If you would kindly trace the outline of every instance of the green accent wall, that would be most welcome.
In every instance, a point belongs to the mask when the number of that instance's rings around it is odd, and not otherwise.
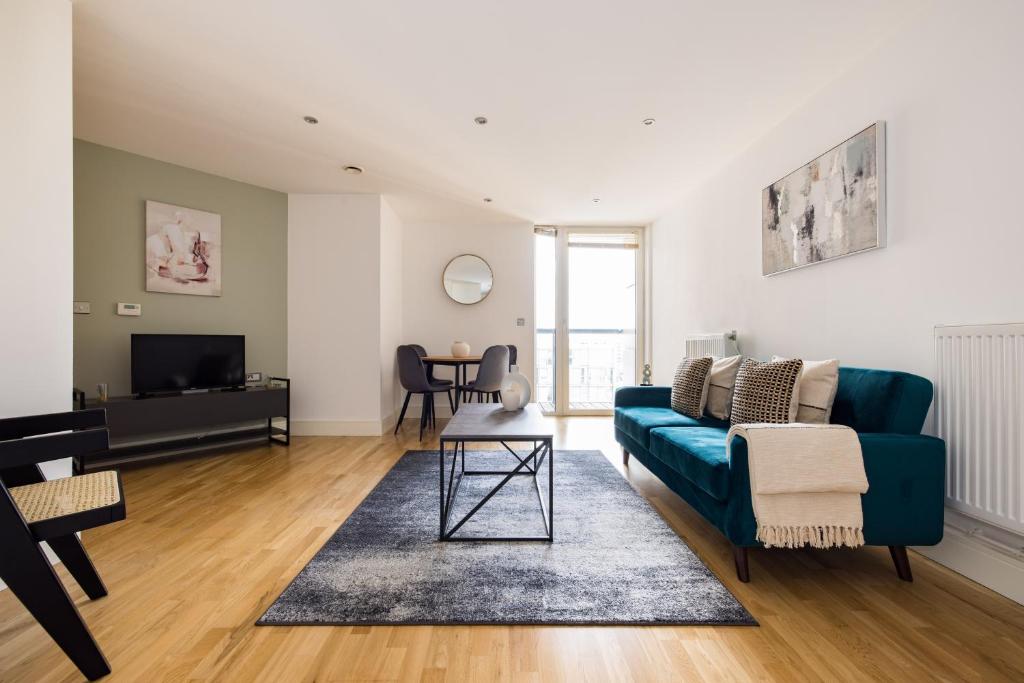
[[[287,361],[287,251],[288,195],[76,139],[74,143],[74,300],[90,302],[91,314],[74,314],[74,385],[95,397],[97,383],[106,382],[112,396],[130,393],[130,333],[197,333],[246,335],[246,370],[285,376]],[[145,292],[145,204],[148,199],[221,214],[222,235],[222,296],[215,297]],[[117,316],[117,302],[142,304],[141,317]]]

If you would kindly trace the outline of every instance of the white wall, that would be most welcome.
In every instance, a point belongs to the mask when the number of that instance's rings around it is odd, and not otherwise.
[[[0,371],[6,389],[0,392],[0,418],[70,410],[72,405],[73,179],[71,4],[66,0],[4,0],[0,5],[0,237],[6,248],[0,273]],[[71,459],[61,459],[41,465],[48,479],[71,475]],[[57,559],[47,550],[52,562]]]
[[[417,223],[406,221],[403,231],[403,343],[420,343],[431,353],[448,354],[453,340],[467,341],[475,354],[494,344],[515,344],[518,350],[518,363],[524,375],[533,378],[533,225],[529,223],[501,224]],[[453,257],[465,253],[476,254],[488,262],[494,274],[494,286],[488,297],[478,304],[464,305],[452,301],[444,291],[441,280],[444,267]],[[450,413],[446,401],[437,399],[438,415]],[[419,416],[418,402],[413,400],[406,418]],[[436,376],[451,379],[451,369],[437,368]],[[516,318],[525,318],[525,327],[516,327]]]
[[[393,427],[397,417],[396,408],[399,392],[396,364],[396,347],[402,343],[403,323],[402,299],[403,295],[403,227],[401,221],[386,200],[382,198],[380,217],[380,403],[382,427],[385,431]]]
[[[1021,267],[1024,227],[1017,205],[1024,174],[1024,88],[1020,87],[1024,50],[1018,31],[1024,23],[1024,3],[988,2],[984,13],[973,3],[943,2],[830,86],[815,94],[785,121],[696,190],[653,226],[654,264],[654,369],[660,382],[670,378],[686,332],[739,329],[743,352],[753,355],[788,354],[810,358],[839,357],[844,364],[899,369],[932,376],[932,326],[943,323],[992,323],[1024,320]],[[760,276],[760,189],[879,118],[887,122],[888,186],[888,248],[767,278]]]
[[[1024,90],[1022,86],[1024,3],[996,0],[982,3],[940,2],[843,76],[799,106],[793,114],[653,224],[653,344],[655,379],[665,384],[682,354],[682,338],[688,332],[738,329],[743,353],[764,358],[774,353],[812,358],[838,357],[843,364],[898,369],[933,377],[932,329],[935,324],[1021,322],[1024,318],[1022,263],[1024,229],[1018,204],[1024,175]],[[760,275],[760,190],[877,119],[887,121],[888,247],[879,250],[766,278]]]
[[[381,199],[380,195],[291,195],[288,202],[288,372],[292,382],[292,417],[295,434],[381,434],[381,314],[380,303]]]
[[[0,374],[5,388],[0,393],[0,417],[71,410],[72,370],[72,276],[73,260],[71,3],[66,0],[4,0],[0,9],[0,226],[5,252],[0,273],[0,325]],[[45,466],[48,476],[70,475],[70,460],[62,460]]]

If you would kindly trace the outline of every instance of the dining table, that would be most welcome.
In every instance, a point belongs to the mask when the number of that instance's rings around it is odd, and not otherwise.
[[[457,387],[468,384],[468,376],[467,369],[469,365],[479,365],[481,361],[482,356],[478,355],[458,356],[446,355],[426,355],[421,359],[426,365],[454,367],[455,376],[454,378],[455,386],[455,408],[458,409],[460,398],[460,392]]]

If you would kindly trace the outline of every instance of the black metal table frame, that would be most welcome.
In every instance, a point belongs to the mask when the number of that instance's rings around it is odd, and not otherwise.
[[[454,403],[457,411],[460,402],[460,392],[457,388],[468,384],[468,365],[475,365],[480,366],[481,358],[470,360],[454,359],[432,360],[424,361],[431,366],[437,366],[452,367],[454,370],[454,391],[455,389]]]
[[[553,511],[554,501],[553,438],[525,439],[508,438],[498,441],[520,462],[510,471],[476,470],[466,470],[465,447],[468,440],[461,438],[441,439],[439,449],[440,495],[440,541],[540,541],[553,542]],[[546,535],[503,537],[492,536],[456,537],[455,533],[486,504],[489,500],[515,476],[532,476],[544,522]],[[503,479],[488,493],[458,522],[452,527],[450,518],[463,476],[503,476]],[[537,476],[546,458],[548,465],[548,501],[546,506]],[[530,454],[523,458],[506,442],[530,442],[534,447]],[[446,489],[446,459],[450,453],[452,460]],[[456,467],[461,459],[461,470],[456,474]],[[454,444],[453,450],[449,451],[449,444]]]

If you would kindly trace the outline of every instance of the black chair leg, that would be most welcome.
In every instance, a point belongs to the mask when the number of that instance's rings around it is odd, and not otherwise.
[[[421,409],[420,424],[419,438],[422,442],[424,428],[427,422],[428,418],[428,403],[426,398],[426,394],[422,394],[423,397]]]
[[[46,541],[90,599],[94,600],[107,595],[107,590],[79,539],[75,533],[67,536],[51,538]]]
[[[407,392],[395,427],[394,434],[396,434],[401,426],[405,416],[410,400],[411,396],[411,392]]]
[[[0,500],[0,522],[9,529],[2,534],[4,551],[0,564],[0,578],[57,644],[89,680],[96,680],[110,673],[110,666],[42,550],[22,522],[20,528],[14,528],[16,511],[10,497],[3,491]]]
[[[453,398],[452,391],[448,389],[447,396],[449,401],[452,417],[456,411]]]
[[[430,395],[430,410],[431,428],[436,430],[436,393],[432,392]]]

